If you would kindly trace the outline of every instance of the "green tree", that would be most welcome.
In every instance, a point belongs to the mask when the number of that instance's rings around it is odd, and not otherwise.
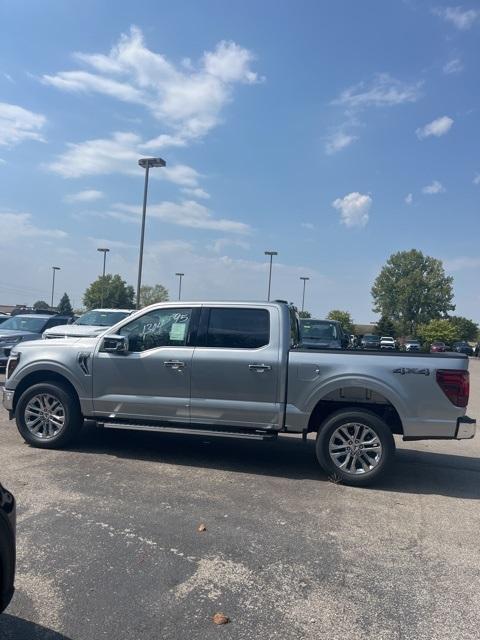
[[[419,326],[417,331],[418,335],[424,343],[430,344],[435,341],[441,341],[449,344],[459,339],[456,327],[451,322],[449,319],[434,319],[427,323]]]
[[[458,339],[468,341],[474,341],[478,339],[479,335],[479,328],[478,324],[471,320],[461,316],[451,316],[449,319],[451,323],[456,329],[458,335]]]
[[[344,331],[349,335],[354,333],[354,329],[353,322],[352,318],[349,312],[335,309],[330,311],[327,316],[327,319],[337,321],[341,324]]]
[[[67,293],[65,292],[60,300],[59,304],[57,308],[58,313],[64,315],[73,315],[73,311],[69,297]]]
[[[50,309],[50,305],[46,302],[42,300],[38,300],[33,304],[33,308],[36,310],[48,310]]]
[[[160,302],[164,302],[169,300],[169,292],[162,284],[157,284],[153,286],[145,285],[141,286],[140,291],[140,306],[143,307]]]
[[[83,297],[83,302],[87,310],[101,307],[103,302],[103,307],[108,308],[125,308],[130,309],[134,308],[134,290],[132,286],[126,284],[119,274],[112,275],[99,276],[86,290]]]
[[[376,325],[376,332],[381,336],[386,336],[397,337],[398,333],[397,328],[394,322],[389,318],[382,316]]]
[[[311,313],[305,310],[299,312],[299,317],[302,319],[307,319],[311,318]]]
[[[431,320],[443,317],[450,311],[456,309],[452,302],[453,298],[452,277],[446,275],[441,261],[429,256],[424,256],[422,252],[414,249],[408,251],[399,252],[391,255],[375,281],[371,291],[374,303],[373,310],[397,322],[401,331],[415,336],[417,325],[426,324]]]

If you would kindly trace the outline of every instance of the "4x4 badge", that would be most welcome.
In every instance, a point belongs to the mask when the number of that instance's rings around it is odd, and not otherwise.
[[[400,373],[401,375],[412,374],[416,374],[428,376],[430,375],[430,370],[427,368],[398,368],[392,371],[395,373]]]

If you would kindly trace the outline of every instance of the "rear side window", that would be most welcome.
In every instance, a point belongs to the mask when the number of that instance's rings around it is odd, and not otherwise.
[[[211,308],[206,340],[206,347],[240,348],[249,349],[262,347],[269,343],[270,327],[269,311],[263,309]]]

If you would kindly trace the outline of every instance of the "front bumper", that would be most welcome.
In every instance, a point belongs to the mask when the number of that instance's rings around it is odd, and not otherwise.
[[[2,402],[3,406],[7,411],[12,412],[13,410],[14,391],[13,390],[9,390],[4,387],[2,389]]]
[[[463,416],[457,419],[457,427],[455,437],[455,439],[471,439],[475,436],[476,430],[476,420],[471,418],[467,416]]]

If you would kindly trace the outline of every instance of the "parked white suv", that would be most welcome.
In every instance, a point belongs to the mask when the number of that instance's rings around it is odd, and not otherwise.
[[[380,340],[380,349],[383,350],[396,350],[396,344],[394,338],[389,336],[382,336]]]
[[[99,335],[107,329],[131,314],[133,310],[123,309],[95,309],[85,313],[73,323],[68,325],[59,325],[46,330],[42,336],[45,339],[79,337],[95,337]]]

